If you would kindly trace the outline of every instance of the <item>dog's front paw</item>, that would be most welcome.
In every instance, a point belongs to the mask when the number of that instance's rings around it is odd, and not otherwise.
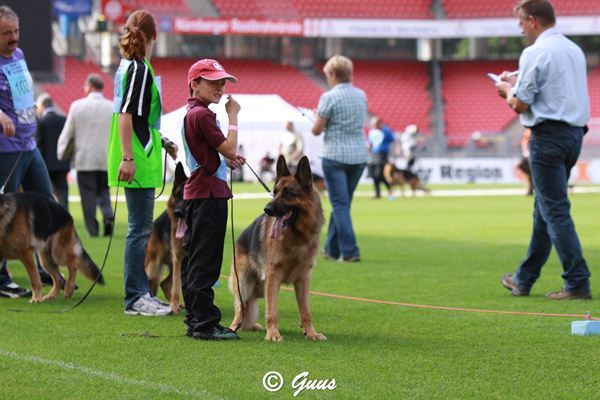
[[[269,341],[279,342],[283,341],[283,337],[281,335],[278,330],[272,329],[274,330],[267,330],[267,333],[264,340]]]
[[[170,306],[172,313],[172,315],[178,315],[180,310],[182,309],[182,306],[178,303],[171,303]]]
[[[37,303],[39,303],[43,301],[45,299],[43,299],[39,296],[33,296],[29,301],[30,304]]]
[[[305,337],[310,340],[317,341],[327,340],[327,337],[324,335],[315,331],[311,332],[313,333],[305,333]]]

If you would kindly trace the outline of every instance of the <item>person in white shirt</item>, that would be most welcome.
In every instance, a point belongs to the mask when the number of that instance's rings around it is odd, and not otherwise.
[[[100,206],[104,221],[104,236],[111,235],[114,221],[114,216],[111,204],[107,176],[107,154],[108,140],[113,111],[113,103],[102,95],[104,84],[102,77],[96,74],[90,74],[87,78],[83,88],[87,96],[72,103],[65,124],[58,141],[57,153],[58,159],[65,159],[72,158],[72,165],[77,171],[77,179],[86,228],[90,236],[94,237],[99,235],[99,226],[95,216],[97,207]]]
[[[302,135],[295,131],[294,125],[292,121],[288,121],[286,124],[286,130],[281,137],[280,146],[280,154],[284,156],[287,162],[290,171],[293,175],[297,168],[298,163],[304,154],[304,141]]]
[[[406,170],[410,170],[414,164],[415,160],[415,155],[414,155],[417,144],[417,140],[418,128],[416,124],[411,124],[406,127],[400,138],[402,147],[402,152],[407,162],[406,166]]]

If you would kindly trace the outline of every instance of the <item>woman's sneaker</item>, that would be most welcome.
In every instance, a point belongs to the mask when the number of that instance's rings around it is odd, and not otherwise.
[[[171,314],[171,308],[162,304],[156,299],[152,297],[149,293],[147,293],[134,302],[132,306],[123,312],[127,315],[132,315],[155,316],[165,316]]]

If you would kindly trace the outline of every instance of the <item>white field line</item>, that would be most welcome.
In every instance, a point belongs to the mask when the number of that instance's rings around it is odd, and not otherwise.
[[[217,399],[221,398],[202,389],[196,390],[181,389],[170,385],[129,378],[113,373],[82,366],[73,363],[56,360],[45,359],[34,355],[21,354],[0,348],[0,356],[11,358],[15,360],[29,362],[34,364],[43,365],[82,374],[88,377],[95,377],[103,379],[126,386],[132,386],[154,390],[167,394],[176,394],[188,398],[193,398],[206,399],[208,398]]]
[[[434,190],[429,194],[425,194],[421,191],[416,192],[417,197],[431,196],[436,197],[459,197],[492,196],[524,196],[526,188],[504,188],[502,189],[456,189]],[[264,191],[259,193],[234,193],[234,200],[263,199],[269,199],[272,197]],[[600,193],[600,186],[590,186],[588,187],[576,187],[569,191],[576,194],[583,193]],[[358,197],[373,197],[373,191],[357,191],[354,195]],[[70,195],[68,201],[76,203],[81,201],[80,196],[74,195]],[[167,195],[162,195],[156,200],[166,202],[169,196]],[[412,197],[412,192],[408,187],[405,191],[405,197]],[[119,202],[125,202],[125,195],[119,195]],[[403,197],[397,190],[394,194],[399,198]],[[112,202],[114,203],[115,197],[112,195]]]

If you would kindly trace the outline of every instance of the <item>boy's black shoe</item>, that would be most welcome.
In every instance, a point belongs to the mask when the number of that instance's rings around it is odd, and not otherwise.
[[[224,327],[219,324],[217,324],[212,327],[207,329],[194,329],[188,328],[186,335],[195,338],[193,339],[210,340],[239,340],[240,338],[237,334],[230,329]]]

